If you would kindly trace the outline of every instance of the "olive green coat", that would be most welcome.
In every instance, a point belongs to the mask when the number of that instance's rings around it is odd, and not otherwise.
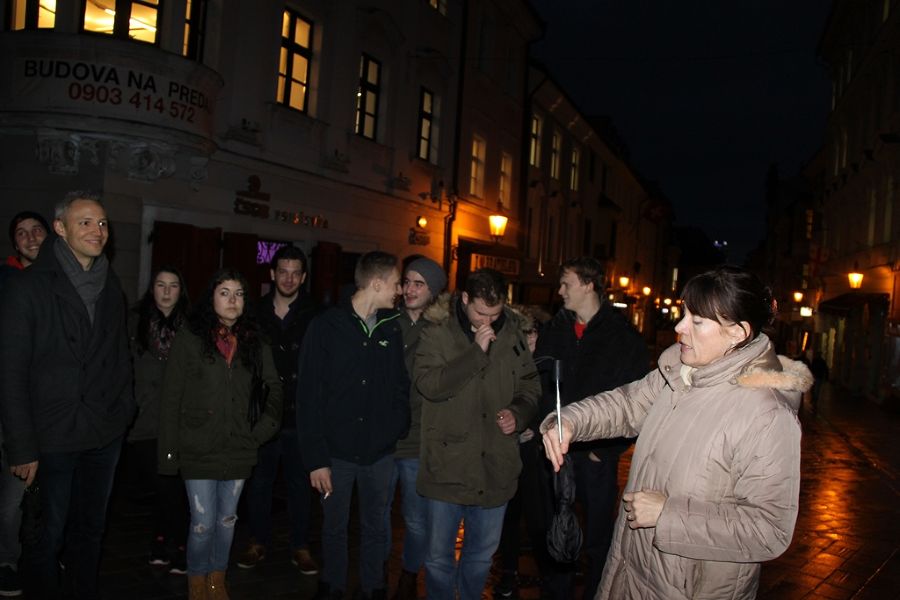
[[[212,358],[204,356],[200,338],[184,327],[178,333],[171,349],[162,388],[160,425],[158,441],[159,473],[164,474],[180,474],[185,479],[206,479],[223,480],[246,479],[257,461],[258,448],[279,430],[282,410],[282,385],[275,368],[270,346],[262,344],[262,378],[269,386],[269,395],[263,412],[252,432],[247,418],[252,374],[236,355],[230,368],[217,351]]]

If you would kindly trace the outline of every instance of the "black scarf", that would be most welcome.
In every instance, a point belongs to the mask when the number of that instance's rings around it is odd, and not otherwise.
[[[84,303],[88,313],[91,325],[93,325],[96,306],[106,282],[109,264],[106,256],[102,254],[94,259],[89,269],[85,270],[76,258],[66,242],[61,238],[56,238],[53,249],[56,257],[63,271],[74,287],[77,293]]]

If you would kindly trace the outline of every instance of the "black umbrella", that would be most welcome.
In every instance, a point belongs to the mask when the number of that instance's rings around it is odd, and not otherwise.
[[[547,535],[548,552],[556,561],[564,563],[575,562],[578,558],[582,543],[582,532],[573,508],[576,490],[574,466],[570,457],[566,455],[559,471],[554,474],[555,511]],[[554,360],[554,377],[556,393],[556,406],[557,430],[561,444],[562,438],[562,430],[560,416],[561,402],[560,387],[561,360]]]

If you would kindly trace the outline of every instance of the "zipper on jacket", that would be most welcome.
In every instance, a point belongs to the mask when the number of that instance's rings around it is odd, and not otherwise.
[[[370,339],[377,328],[384,323],[388,322],[397,318],[401,315],[399,312],[389,317],[378,321],[377,321],[370,331],[364,320],[354,313],[354,317],[356,318],[362,329],[365,335]]]

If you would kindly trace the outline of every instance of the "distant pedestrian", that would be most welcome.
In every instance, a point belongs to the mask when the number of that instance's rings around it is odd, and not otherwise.
[[[354,275],[356,290],[351,298],[319,315],[311,323],[302,345],[299,365],[297,426],[303,460],[309,472],[311,485],[321,494],[324,517],[322,528],[322,573],[316,598],[342,598],[347,591],[348,553],[347,527],[353,490],[357,488],[360,528],[359,577],[362,599],[386,598],[386,584],[383,566],[386,539],[385,516],[397,440],[406,435],[409,427],[409,378],[404,364],[402,336],[394,303],[400,291],[400,272],[397,257],[374,250],[359,257]]]
[[[521,465],[517,437],[536,413],[541,386],[519,317],[506,307],[507,282],[499,272],[483,268],[468,275],[463,291],[427,310],[424,316],[436,324],[423,331],[415,361],[415,386],[423,397],[421,425],[421,449],[417,491],[428,500],[428,543],[425,562],[428,599],[451,600],[458,594],[462,600],[480,600],[500,538],[506,505],[515,493]],[[458,561],[456,553],[457,532],[462,521],[466,530]]]
[[[149,554],[149,564],[167,566],[172,574],[186,574],[186,543],[188,512],[182,480],[173,475],[159,475],[157,468],[157,445],[159,430],[162,383],[170,351],[176,335],[184,324],[189,306],[188,294],[183,277],[176,267],[167,264],[155,272],[143,297],[130,315],[131,346],[134,366],[135,392],[139,411],[127,437],[137,468],[135,475],[140,482],[151,482],[154,490],[151,544]]]
[[[775,558],[789,547],[798,513],[800,474],[800,427],[797,415],[801,395],[811,384],[811,374],[802,363],[777,356],[769,339],[760,329],[770,324],[774,315],[771,291],[749,272],[733,267],[722,267],[689,279],[682,293],[684,316],[676,327],[680,342],[662,353],[658,367],[642,379],[562,407],[560,444],[556,414],[549,415],[541,425],[545,449],[554,469],[558,470],[572,442],[638,435],[628,480],[597,599],[626,599],[755,598],[758,586],[761,562]]]
[[[813,414],[817,414],[820,395],[823,384],[829,380],[829,366],[820,352],[816,352],[811,362],[809,367],[814,379],[811,391],[811,401]]]
[[[263,333],[271,345],[276,367],[284,388],[284,408],[280,433],[260,448],[260,457],[247,484],[245,501],[249,520],[251,538],[246,550],[238,557],[238,567],[252,568],[265,559],[272,534],[272,505],[274,485],[280,464],[286,487],[291,560],[305,576],[318,574],[318,565],[310,554],[308,538],[312,492],[308,474],[302,462],[296,426],[296,404],[298,360],[301,344],[310,322],[316,313],[314,305],[303,285],[307,276],[307,258],[301,249],[288,245],[277,250],[271,262],[270,272],[273,288],[258,304],[257,317]]]
[[[190,509],[190,526],[187,542],[187,573],[190,600],[228,600],[225,580],[236,519],[237,505],[246,479],[257,460],[258,448],[275,435],[280,425],[282,402],[282,388],[269,347],[262,340],[251,312],[245,308],[246,279],[237,271],[222,269],[213,276],[203,300],[194,307],[188,326],[179,332],[171,349],[163,383],[158,448],[160,473],[164,475],[180,474],[184,480]]]

